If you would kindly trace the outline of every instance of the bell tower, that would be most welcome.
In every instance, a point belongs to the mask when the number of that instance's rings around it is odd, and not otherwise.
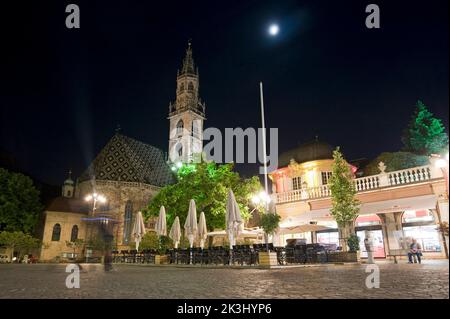
[[[71,175],[72,173],[70,169],[68,173],[68,177],[64,182],[64,183],[62,187],[62,196],[68,198],[72,198],[74,195],[74,182],[71,178]]]
[[[201,156],[203,144],[202,138],[203,126],[203,122],[205,119],[205,105],[199,97],[199,75],[193,60],[191,42],[189,41],[185,56],[183,60],[181,71],[179,69],[177,73],[176,101],[169,104],[169,114],[168,118],[170,122],[169,141],[169,160],[172,162],[182,162],[186,163],[198,160]]]

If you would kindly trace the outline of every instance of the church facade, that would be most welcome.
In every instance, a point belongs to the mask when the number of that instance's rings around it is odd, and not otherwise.
[[[170,163],[192,161],[202,153],[202,134],[205,117],[205,105],[199,97],[199,75],[193,60],[191,44],[189,43],[181,68],[177,74],[176,101],[169,104],[169,159],[163,150],[116,132],[85,171],[74,182],[70,176],[63,184],[61,196],[51,201],[44,211],[44,229],[42,237],[43,245],[40,255],[41,261],[53,261],[85,255],[86,251],[69,247],[68,243],[80,239],[87,241],[93,237],[91,222],[101,218],[106,218],[114,223],[112,231],[114,237],[113,244],[116,249],[129,249],[133,240],[131,236],[134,219],[138,211],[145,207],[161,188],[175,182],[175,177],[170,169]],[[93,202],[93,193],[105,200]],[[150,220],[145,227],[154,228],[154,220]]]

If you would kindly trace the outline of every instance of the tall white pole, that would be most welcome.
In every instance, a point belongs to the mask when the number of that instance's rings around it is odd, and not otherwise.
[[[263,84],[264,83],[260,82],[260,90],[261,110],[262,129],[263,147],[263,155],[264,175],[265,191],[267,196],[269,194],[268,189],[267,170],[267,166],[266,137],[265,120],[264,113],[264,109],[263,88]],[[267,200],[265,201],[266,205],[266,210],[268,210],[268,202]]]

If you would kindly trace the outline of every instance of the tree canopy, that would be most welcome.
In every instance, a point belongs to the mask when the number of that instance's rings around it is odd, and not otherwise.
[[[359,210],[359,201],[355,198],[356,192],[350,167],[344,158],[338,147],[333,153],[334,162],[332,168],[332,174],[329,180],[329,188],[331,192],[331,197],[332,203],[331,214],[339,226],[346,226],[358,216]]]
[[[444,151],[448,146],[448,136],[443,125],[441,120],[434,117],[423,102],[419,100],[416,104],[416,108],[409,124],[403,134],[402,139],[404,146],[403,150],[422,155],[438,154]]]
[[[364,168],[364,173],[366,176],[379,174],[380,172],[378,165],[381,161],[385,164],[386,168],[386,172],[388,172],[410,168],[429,164],[429,158],[424,155],[419,155],[408,152],[383,152],[368,164]]]
[[[38,221],[39,215],[43,208],[40,201],[39,192],[33,184],[32,180],[28,177],[19,173],[14,173],[0,167],[0,230],[11,231],[21,231],[25,233],[32,233]]]
[[[248,220],[250,216],[248,205],[252,194],[261,190],[261,185],[258,178],[254,177],[249,179],[241,179],[238,173],[233,171],[233,164],[229,164],[219,165],[213,162],[204,162],[195,164],[185,164],[177,171],[177,181],[175,184],[166,186],[153,198],[148,206],[143,212],[145,217],[158,216],[160,208],[163,204],[166,210],[168,229],[170,229],[176,216],[180,217],[180,223],[182,228],[188,213],[190,198],[195,200],[198,215],[202,210],[205,214],[207,227],[210,230],[225,227],[225,214],[228,190],[232,188],[244,219]]]

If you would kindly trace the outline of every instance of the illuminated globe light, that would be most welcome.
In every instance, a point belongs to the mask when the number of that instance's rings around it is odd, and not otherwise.
[[[177,168],[174,166],[172,166],[171,169],[172,171],[176,171]]]
[[[279,26],[275,24],[272,24],[269,28],[269,34],[273,36],[276,36],[279,32]]]
[[[176,165],[177,168],[181,168],[182,167],[182,163],[181,162],[177,162]]]
[[[106,202],[106,198],[102,195],[99,195],[97,199],[102,203],[105,203]]]

